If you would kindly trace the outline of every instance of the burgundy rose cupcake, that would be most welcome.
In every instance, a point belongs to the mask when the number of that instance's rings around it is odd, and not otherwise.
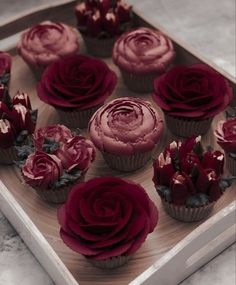
[[[0,104],[0,164],[12,164],[16,159],[16,155],[15,148],[24,145],[26,140],[31,136],[35,129],[37,117],[37,110],[32,110],[28,95],[26,93],[22,93],[18,92],[13,98],[9,107],[1,101]]]
[[[35,73],[38,78],[39,76],[46,66],[55,61],[66,56],[71,54],[75,54],[78,50],[79,46],[78,41],[78,35],[75,29],[63,23],[54,23],[50,21],[46,21],[31,27],[22,34],[17,46],[18,52]]]
[[[43,74],[41,80],[38,84],[37,89],[38,95],[41,100],[56,108],[57,111],[62,122],[72,128],[83,128],[87,127],[88,122],[92,115],[104,102],[111,94],[115,87],[117,80],[115,73],[101,60],[82,55],[72,55],[53,63],[49,66],[47,68]]]
[[[95,157],[95,152],[94,147],[91,141],[79,135],[73,134],[64,125],[53,125],[43,128],[42,128],[35,132],[33,139],[33,144],[18,149],[18,155],[20,162],[21,171],[25,182],[36,190],[37,194],[45,201],[53,203],[63,203],[67,198],[72,186],[76,184],[84,181],[84,177]]]
[[[94,144],[101,152],[104,158],[110,167],[122,171],[132,171],[142,167],[151,157],[163,131],[163,122],[157,111],[153,108],[149,102],[139,99],[125,97],[123,98],[115,99],[99,109],[93,116],[89,124],[89,131],[91,139]]]
[[[217,143],[222,147],[225,152],[226,156],[226,165],[228,169],[231,173],[232,174],[236,176],[236,116],[235,118],[231,118],[225,121],[219,121],[217,127],[215,131],[215,135],[217,139]]]
[[[112,53],[112,49],[116,38],[126,30],[131,27],[132,23],[132,14],[131,7],[122,0],[115,1],[111,0],[95,1],[85,0],[78,4],[75,8],[75,12],[77,20],[77,25],[79,30],[83,37],[88,53],[94,56],[103,57],[110,57]]]
[[[70,193],[67,202],[58,210],[58,219],[61,226],[60,233],[61,237],[65,244],[73,250],[85,256],[94,266],[107,269],[121,266],[139,249],[149,233],[153,232],[158,220],[158,212],[154,204],[150,199],[145,191],[141,186],[130,181],[114,177],[101,177],[92,179],[84,183],[75,186]]]
[[[190,137],[193,135],[203,135],[210,129],[212,120],[215,116],[226,108],[232,99],[233,97],[232,91],[226,79],[221,75],[206,65],[202,64],[195,64],[190,66],[177,66],[173,68],[165,74],[155,80],[154,84],[155,92],[153,95],[153,99],[164,112],[167,126],[174,135],[181,137]]]
[[[153,180],[158,194],[160,195],[164,209],[170,216],[178,220],[186,222],[190,222],[202,220],[208,216],[212,210],[216,201],[220,198],[226,188],[230,186],[231,182],[231,178],[223,178],[224,156],[220,151],[214,151],[210,149],[206,150],[203,149],[200,143],[200,137],[195,138],[186,139],[185,143],[179,142],[173,142],[168,146],[165,149],[153,163],[154,173]]]
[[[0,51],[0,84],[4,84],[4,85],[8,86],[10,79],[10,75],[12,60],[10,54],[9,54],[5,52]]]
[[[125,33],[116,41],[113,51],[113,60],[120,70],[125,84],[129,89],[135,92],[142,92],[140,93],[150,92],[154,90],[153,84],[154,78],[166,72],[172,63],[175,56],[173,45],[170,39],[160,32],[150,28],[138,28],[138,29]]]

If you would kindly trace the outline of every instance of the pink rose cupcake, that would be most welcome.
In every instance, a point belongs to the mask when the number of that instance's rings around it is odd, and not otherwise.
[[[157,111],[153,108],[149,102],[139,99],[125,97],[123,98],[115,99],[102,107],[94,114],[89,123],[89,131],[91,139],[95,146],[100,150],[109,166],[112,168],[122,171],[132,171],[142,167],[151,157],[154,151],[155,147],[161,136],[163,128],[163,122]]]
[[[150,28],[138,28],[138,29],[124,33],[115,43],[113,51],[113,60],[120,70],[125,84],[131,91],[142,93],[154,91],[153,82],[154,78],[166,72],[172,63],[175,56],[175,54],[172,42],[165,35],[158,31]]]
[[[193,135],[203,135],[210,129],[213,118],[227,107],[233,97],[232,91],[226,79],[221,75],[206,65],[202,64],[195,64],[190,66],[177,66],[168,71],[168,72],[155,80],[154,84],[155,92],[153,95],[153,99],[156,103],[163,111],[165,115],[166,125],[173,134],[180,137],[190,137]]]
[[[225,152],[226,156],[226,165],[231,174],[236,176],[236,116],[235,118],[231,118],[225,121],[219,121],[217,127],[215,131],[215,135],[217,139],[217,143],[222,147]]]
[[[5,52],[0,51],[0,84],[3,84],[7,86],[9,85],[10,77],[11,68],[12,60],[10,54],[9,54]]]
[[[51,63],[68,55],[77,53],[79,46],[78,39],[78,35],[75,29],[63,23],[54,23],[50,21],[46,21],[31,27],[22,34],[20,39],[17,45],[18,52],[29,66],[31,67],[38,77],[44,69],[47,66]]]
[[[0,102],[0,164],[12,164],[16,159],[16,155],[15,148],[22,146],[28,138],[34,132],[36,124],[37,116],[37,110],[32,110],[29,98],[27,94],[18,92],[13,98],[9,107],[2,102]]]
[[[18,157],[20,160],[20,165],[23,178],[26,183],[36,190],[37,194],[44,200],[51,203],[64,203],[73,185],[84,181],[84,177],[95,157],[95,151],[91,141],[79,135],[73,134],[69,129],[62,125],[53,125],[44,128],[38,129],[33,136],[33,144],[28,145],[18,149]]]
[[[170,216],[178,220],[186,222],[192,222],[201,220],[207,217],[213,209],[215,203],[221,196],[227,187],[231,185],[232,178],[223,178],[224,156],[220,151],[206,150],[203,149],[200,143],[200,137],[187,139],[184,143],[180,142],[173,142],[165,148],[164,152],[160,154],[153,164],[154,172],[153,180],[158,194],[160,195],[164,209]]]
[[[102,177],[92,179],[84,183],[75,186],[70,193],[67,202],[58,210],[58,219],[61,226],[60,233],[62,239],[67,246],[73,250],[85,256],[94,266],[107,269],[118,267],[126,263],[141,246],[147,237],[147,235],[153,231],[157,224],[158,218],[158,211],[154,204],[150,199],[145,191],[141,186],[130,181],[114,177]]]
[[[112,53],[112,49],[116,38],[125,31],[132,25],[132,14],[131,7],[122,0],[115,1],[113,0],[108,0],[94,1],[86,0],[79,3],[75,8],[75,12],[77,20],[77,25],[80,32],[84,40],[88,53],[94,56],[103,57],[110,57]]]
[[[117,78],[114,72],[101,60],[82,55],[72,55],[53,63],[45,70],[37,87],[38,96],[43,101],[50,105],[55,107],[63,124],[67,125],[72,128],[86,128],[89,120],[94,112],[98,109],[111,94],[113,91],[117,82]]]

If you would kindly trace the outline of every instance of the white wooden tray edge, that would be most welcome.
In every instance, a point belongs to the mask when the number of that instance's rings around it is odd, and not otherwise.
[[[236,241],[235,229],[236,206],[236,202],[234,201],[198,227],[161,258],[145,271],[130,283],[130,285],[155,285],[158,279],[158,284],[167,285],[177,284],[183,280],[226,248]],[[0,208],[4,214],[12,224],[30,249],[57,285],[78,285],[78,283],[67,269],[58,256],[29,217],[8,190],[0,179]]]

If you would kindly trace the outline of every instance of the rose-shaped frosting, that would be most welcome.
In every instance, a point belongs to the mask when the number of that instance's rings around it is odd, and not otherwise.
[[[78,108],[84,110],[102,104],[113,91],[117,81],[117,78],[114,72],[101,60],[82,55],[72,55],[58,61],[47,67],[41,78],[41,81],[38,83],[37,90],[40,99],[49,104],[61,108]]]
[[[72,138],[74,136],[73,135],[70,129],[69,130],[66,126],[59,124],[55,125],[51,125],[43,128],[39,128],[38,130],[34,132],[33,137],[33,139],[34,145],[37,150],[42,150],[42,149],[45,139],[52,140],[50,141],[65,143],[67,140]]]
[[[56,182],[60,177],[63,171],[63,167],[62,166],[61,161],[57,156],[48,154],[44,152],[38,151],[36,151],[36,152],[29,155],[22,168],[21,167],[22,174],[26,183],[33,187],[39,187],[43,189],[48,189],[52,183]]]
[[[172,116],[196,119],[205,119],[210,118],[226,108],[233,97],[232,91],[226,79],[221,75],[206,65],[202,64],[196,64],[189,66],[177,66],[168,71],[168,72],[155,80],[154,85],[155,92],[153,96],[154,101],[164,110],[164,112]]]
[[[115,99],[99,109],[90,120],[89,127],[90,136],[96,147],[102,151],[110,152],[110,153],[122,155],[131,155],[137,152],[144,152],[152,150],[161,134],[163,129],[163,122],[157,111],[152,107],[150,103],[141,99],[124,97],[124,98]]]
[[[228,153],[236,153],[236,118],[231,118],[233,119],[229,119],[226,121],[219,121],[217,127],[215,131],[215,135],[217,139],[217,143]]]
[[[86,172],[90,165],[94,160],[95,156],[95,152],[94,147],[91,141],[79,135],[70,139],[62,145],[60,149],[59,148],[56,154],[60,159],[61,159],[63,167],[68,171],[70,171],[75,168],[77,168],[83,172]]]
[[[31,104],[30,99],[27,93],[18,91],[14,97],[12,99],[12,104],[14,105],[21,104],[27,108],[27,109],[31,110],[32,108],[31,109]]]
[[[129,32],[124,33],[116,42],[113,49],[113,60],[116,65],[128,72],[135,73],[143,74],[148,73],[161,73],[165,72],[168,67],[173,60],[175,55],[174,49],[171,40],[169,39],[159,31],[148,28],[139,28]]]
[[[10,73],[11,67],[11,62],[12,62],[10,54],[9,54],[5,52],[0,51],[0,83],[1,81],[1,77],[5,75],[6,74]]]
[[[71,27],[65,24],[61,23],[55,23],[48,21],[46,21],[41,23],[30,28],[23,33],[19,42],[17,46],[18,52],[23,58],[26,62],[32,65],[37,66],[46,66],[55,61],[67,55],[76,53],[79,47],[78,43],[78,39],[77,32]]]
[[[160,154],[153,164],[154,172],[153,180],[158,192],[162,198],[177,205],[189,205],[187,206],[199,205],[217,200],[222,194],[224,189],[221,188],[220,180],[223,173],[224,159],[224,155],[219,151],[214,151],[210,150],[204,151],[200,143],[199,137],[187,139],[184,143],[180,142],[173,142],[165,148],[164,152]]]
[[[6,119],[0,119],[0,147],[3,148],[8,148],[12,146],[15,140],[15,133],[14,128],[10,122]]]
[[[141,186],[129,181],[113,177],[99,177],[82,184],[77,184],[70,193],[67,202],[58,210],[58,217],[61,228],[60,233],[63,240],[71,249],[82,254],[91,259],[102,260],[112,257],[122,255],[127,256],[132,254],[139,249],[149,233],[153,231],[157,223],[158,217],[158,213],[154,204],[149,198],[145,191]]]

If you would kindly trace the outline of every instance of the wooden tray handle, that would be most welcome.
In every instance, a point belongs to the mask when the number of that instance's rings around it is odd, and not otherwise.
[[[206,262],[214,257],[226,248],[236,241],[236,202],[234,201],[226,207],[205,222],[192,232],[152,266],[145,271],[137,278],[130,283],[130,285],[155,285],[159,284],[164,285],[172,285],[177,284],[194,272],[200,267],[204,265]],[[179,279],[175,279],[177,275]]]

